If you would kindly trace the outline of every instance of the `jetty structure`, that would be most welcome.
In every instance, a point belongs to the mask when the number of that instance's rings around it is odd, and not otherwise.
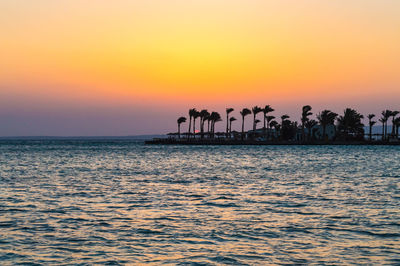
[[[299,121],[291,121],[289,115],[284,114],[278,117],[273,116],[274,109],[268,104],[263,108],[256,106],[250,109],[246,107],[239,111],[240,116],[236,118],[233,114],[234,108],[226,108],[225,121],[218,112],[210,112],[205,109],[199,111],[194,108],[190,109],[187,117],[182,116],[177,119],[177,132],[168,133],[166,138],[155,138],[146,142],[146,144],[172,144],[195,145],[344,145],[348,144],[357,145],[373,144],[380,145],[400,145],[399,131],[400,125],[400,111],[383,110],[380,118],[376,121],[376,114],[367,114],[368,124],[364,125],[362,121],[365,117],[353,108],[346,108],[341,115],[329,110],[322,110],[312,119],[312,108],[309,104],[302,107]],[[226,132],[215,132],[215,124],[225,122]],[[245,131],[245,121],[249,115],[252,122],[252,129]],[[382,133],[373,133],[373,127],[379,123],[382,127]],[[183,123],[188,123],[187,132],[180,132]],[[236,131],[231,128],[234,123],[239,124],[241,131]]]

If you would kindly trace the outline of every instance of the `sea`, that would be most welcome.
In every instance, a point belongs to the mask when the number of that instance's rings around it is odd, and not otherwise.
[[[303,264],[336,265],[349,264],[400,265],[400,146],[178,146],[146,145],[141,141],[126,139],[44,139],[0,139],[0,265],[7,265],[105,265],[147,264],[154,265],[284,265]]]

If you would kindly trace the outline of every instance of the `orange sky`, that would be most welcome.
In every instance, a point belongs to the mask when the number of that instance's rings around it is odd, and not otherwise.
[[[387,108],[399,109],[400,91],[400,0],[340,0],[336,1],[298,0],[267,1],[263,0],[178,0],[114,1],[40,0],[36,1],[6,0],[0,2],[0,100],[2,116],[24,117],[24,114],[37,112],[43,117],[50,113],[64,115],[73,105],[77,115],[96,109],[108,114],[136,116],[138,110],[162,108],[172,123],[156,127],[141,128],[130,127],[114,134],[161,132],[174,127],[175,118],[192,106],[219,109],[221,113],[226,106],[242,107],[246,106],[272,104],[284,112],[293,113],[303,104],[311,104],[318,108],[324,104],[331,108],[339,108],[338,112],[349,104],[363,111],[375,111]],[[30,134],[21,127],[15,134]],[[46,128],[52,129],[51,123],[43,123]],[[149,119],[158,119],[155,112]],[[78,125],[73,134],[79,134]]]

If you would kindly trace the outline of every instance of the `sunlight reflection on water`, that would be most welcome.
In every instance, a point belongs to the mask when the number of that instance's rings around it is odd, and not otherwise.
[[[399,190],[400,164],[400,147],[379,146],[151,146],[125,141],[2,141],[0,147],[0,262],[7,264],[30,262],[47,264],[52,263],[155,263],[257,264],[266,263],[350,263],[393,264],[400,263],[400,194]]]

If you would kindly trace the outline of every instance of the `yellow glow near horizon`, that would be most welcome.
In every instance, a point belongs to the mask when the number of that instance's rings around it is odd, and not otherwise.
[[[371,97],[382,92],[400,97],[400,50],[400,2],[393,0],[375,1],[371,0],[329,1],[308,0],[304,1],[219,0],[187,1],[180,0],[114,1],[16,1],[0,2],[0,58],[0,85],[6,90],[9,83],[23,95],[38,93],[38,86],[45,97],[63,97],[69,95],[86,98],[97,94],[104,102],[111,97],[150,99],[155,101],[176,100],[222,99],[239,100],[263,97],[301,97],[318,93],[331,95],[352,90],[361,91]]]

